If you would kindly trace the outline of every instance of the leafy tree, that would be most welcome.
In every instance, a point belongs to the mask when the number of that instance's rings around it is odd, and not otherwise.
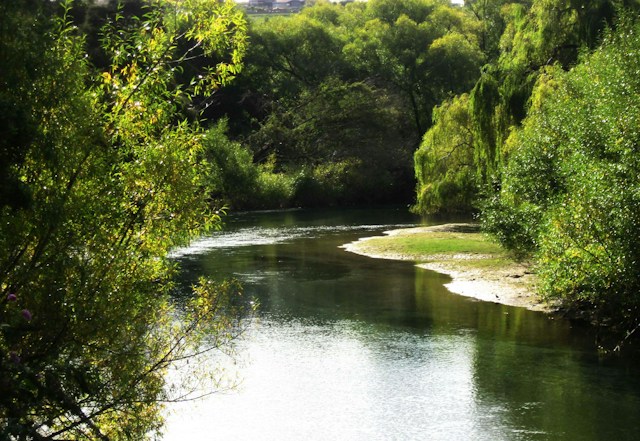
[[[551,66],[557,65],[567,70],[576,63],[580,50],[596,47],[602,31],[608,23],[612,23],[616,8],[625,2],[602,0],[592,2],[565,0],[534,0],[530,2],[510,2],[503,5],[500,13],[505,27],[499,43],[500,54],[495,62],[484,68],[483,74],[471,93],[471,99],[476,139],[476,158],[479,176],[484,185],[484,192],[490,195],[500,186],[502,168],[508,162],[509,148],[507,141],[512,129],[519,126],[529,110],[532,91],[541,73]],[[469,2],[469,6],[477,13],[486,11],[487,7],[483,2]]]
[[[203,142],[206,157],[213,170],[210,174],[211,179],[207,186],[210,196],[216,200],[220,201],[222,205],[229,205],[234,208],[244,208],[249,201],[254,198],[254,194],[259,171],[253,162],[253,156],[251,152],[240,144],[229,140],[226,135],[226,121],[221,121],[218,125],[209,129],[204,137]]]
[[[344,7],[337,5],[319,4],[287,19],[276,19],[254,25],[251,31],[252,44],[247,59],[248,69],[234,89],[236,106],[230,106],[230,132],[253,151],[255,164],[273,161],[273,171],[291,177],[295,186],[293,204],[315,205],[367,202],[373,197],[373,202],[389,201],[395,197],[408,198],[411,190],[411,150],[416,135],[400,109],[405,104],[397,92],[367,75],[363,76],[344,54],[343,48],[352,33],[344,22],[363,19],[363,6]],[[239,107],[244,108],[239,119],[234,117]]]
[[[293,197],[294,189],[294,178],[283,174],[274,172],[275,161],[269,160],[261,164],[254,163],[252,152],[240,143],[229,140],[226,134],[226,119],[207,130],[203,139],[204,155],[211,168],[210,179],[206,185],[207,192],[212,199],[220,205],[234,210],[243,209],[260,209],[289,206]]]
[[[417,136],[419,140],[428,127],[432,108],[449,94],[467,91],[476,80],[483,57],[476,39],[476,22],[463,10],[452,8],[443,2],[429,1],[402,1],[376,0],[368,3],[364,16],[367,20],[354,31],[354,36],[344,48],[347,58],[366,75],[379,78],[388,83],[391,89],[397,90],[406,101],[414,123]]]
[[[465,0],[464,6],[470,10],[478,20],[481,26],[480,41],[480,46],[484,53],[492,60],[497,59],[499,55],[499,43],[506,26],[505,17],[503,13],[503,8],[508,5],[518,3],[526,6],[530,6],[532,0],[525,0],[517,2],[506,0]]]
[[[604,44],[569,72],[551,71],[539,81],[532,103],[532,111],[521,129],[508,143],[513,143],[514,154],[505,173],[505,181],[499,202],[503,209],[493,213],[494,218],[511,215],[511,225],[499,225],[497,229],[508,239],[514,231],[524,232],[525,236],[514,241],[529,243],[529,250],[537,251],[543,293],[552,299],[558,300],[566,307],[585,311],[587,315],[621,341],[631,337],[639,326],[638,267],[639,258],[636,240],[640,226],[640,204],[637,178],[640,168],[637,152],[640,85],[637,75],[640,46],[638,22],[624,16],[618,30],[607,32]]]
[[[470,89],[477,79],[484,56],[478,45],[479,23],[467,10],[453,7],[446,1],[419,0],[375,1],[342,5],[318,3],[291,17],[254,23],[250,31],[252,44],[247,57],[248,69],[229,94],[228,107],[230,134],[251,148],[256,164],[275,159],[273,171],[294,176],[296,188],[294,202],[306,205],[401,201],[410,199],[412,182],[412,152],[431,123],[432,107],[444,99]]]
[[[425,135],[421,145],[415,154],[415,170],[418,181],[417,204],[412,210],[429,214],[447,212],[472,212],[477,190],[474,163],[474,142],[469,109],[469,96],[465,94],[446,101],[434,110],[434,124]]]
[[[95,72],[87,59],[83,41],[69,17],[70,3],[21,0],[0,3],[0,105],[16,112],[0,120],[0,133],[9,135],[0,144],[3,161],[0,178],[4,189],[0,210],[0,439],[144,439],[160,428],[161,401],[188,397],[188,389],[176,393],[165,385],[166,368],[196,352],[217,347],[239,332],[244,303],[238,301],[239,288],[233,283],[220,286],[202,280],[184,307],[183,320],[177,320],[169,295],[175,267],[166,257],[168,250],[219,222],[204,193],[209,167],[203,159],[202,129],[181,113],[192,97],[211,93],[238,73],[244,49],[244,20],[231,3],[212,1],[154,2],[144,18],[126,18],[119,15],[105,28],[103,42],[110,61],[108,69]],[[175,80],[181,65],[196,53],[185,49],[190,45],[205,54],[215,54],[222,61],[201,71],[193,82],[181,87]],[[200,347],[201,338],[207,328],[213,339]],[[19,197],[10,195],[16,187]]]
[[[341,71],[342,60],[341,55],[342,43],[338,35],[324,23],[310,16],[313,14],[298,14],[293,17],[274,19],[255,25],[251,32],[251,45],[248,56],[249,66],[249,75],[256,75],[260,82],[260,89],[265,91],[274,100],[285,100],[305,89],[318,86],[326,77],[334,75]]]
[[[379,201],[391,200],[402,191],[395,182],[399,174],[405,178],[410,172],[407,166],[410,149],[401,143],[406,137],[403,132],[409,130],[392,97],[365,83],[346,83],[334,78],[329,78],[317,88],[301,93],[297,107],[270,114],[260,130],[252,136],[251,143],[265,145],[264,149],[273,152],[277,163],[282,170],[299,174],[295,201],[307,206],[342,204],[352,204],[366,199],[367,194],[374,194]]]

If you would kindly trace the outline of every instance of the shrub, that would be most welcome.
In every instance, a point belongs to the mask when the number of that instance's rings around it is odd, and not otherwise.
[[[542,289],[547,298],[559,300],[567,307],[588,311],[592,319],[624,340],[640,327],[640,252],[636,243],[640,232],[640,159],[637,154],[640,137],[640,79],[637,74],[640,69],[640,24],[624,16],[617,31],[608,33],[601,48],[584,58],[578,66],[566,74],[556,74],[555,92],[536,104],[514,141],[514,152],[505,174],[504,184],[498,199],[485,215],[485,224],[506,244],[514,249],[537,250]]]

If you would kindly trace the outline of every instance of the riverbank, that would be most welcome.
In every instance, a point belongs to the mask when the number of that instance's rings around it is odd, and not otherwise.
[[[537,311],[552,311],[551,307],[543,302],[535,293],[536,278],[528,264],[514,261],[496,244],[489,241],[480,233],[477,225],[460,223],[386,231],[384,236],[368,237],[342,246],[346,251],[374,258],[413,261],[420,267],[448,275],[453,280],[445,285],[453,293],[485,301],[526,308]]]

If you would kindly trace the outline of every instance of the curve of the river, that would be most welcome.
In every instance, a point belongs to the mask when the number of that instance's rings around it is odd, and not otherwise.
[[[260,308],[244,336],[236,342],[235,356],[216,355],[209,358],[210,368],[224,366],[227,378],[239,380],[236,388],[198,401],[169,405],[164,441],[185,440],[484,440],[635,440],[640,419],[640,376],[633,364],[625,360],[598,360],[588,331],[541,313],[455,296],[442,287],[448,277],[414,267],[411,263],[372,259],[345,252],[338,245],[394,228],[416,225],[420,221],[401,210],[353,210],[337,211],[249,213],[231,218],[224,230],[194,243],[191,247],[175,251],[173,257],[181,263],[185,286],[202,274],[219,279],[237,277],[244,284],[245,292],[258,300]]]

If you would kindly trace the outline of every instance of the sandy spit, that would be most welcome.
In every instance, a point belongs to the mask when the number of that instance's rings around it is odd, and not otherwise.
[[[446,288],[453,293],[485,301],[525,308],[536,311],[552,312],[553,308],[541,301],[534,293],[535,277],[527,265],[515,262],[497,270],[493,269],[469,268],[461,264],[464,260],[486,258],[491,256],[464,254],[449,256],[408,256],[390,252],[382,251],[367,242],[377,237],[364,238],[341,246],[345,250],[353,253],[374,258],[397,260],[409,260],[417,262],[417,266],[423,268],[445,274],[451,277],[451,282],[444,284]],[[472,224],[448,224],[435,226],[392,230],[383,233],[388,236],[394,236],[420,234],[428,234],[432,232],[468,232],[477,231],[477,226]]]

